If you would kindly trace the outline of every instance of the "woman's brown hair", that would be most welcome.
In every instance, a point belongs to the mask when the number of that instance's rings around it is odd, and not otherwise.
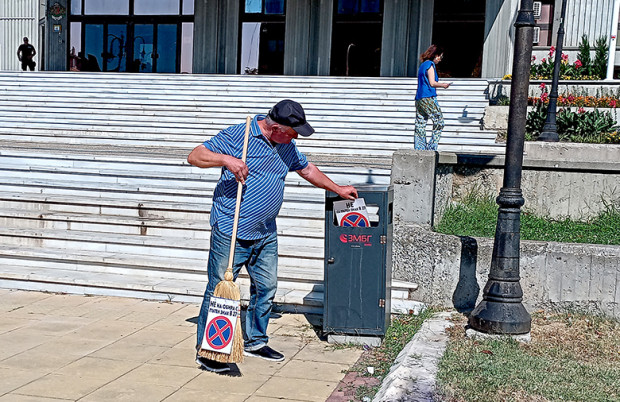
[[[435,57],[443,54],[445,52],[444,51],[443,47],[432,44],[425,52],[420,55],[420,61],[423,62],[427,60],[434,60]]]

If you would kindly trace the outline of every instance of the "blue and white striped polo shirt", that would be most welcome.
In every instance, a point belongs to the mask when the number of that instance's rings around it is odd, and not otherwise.
[[[253,118],[251,124],[246,163],[249,170],[249,175],[245,182],[241,204],[237,238],[247,240],[253,240],[263,238],[276,231],[275,219],[282,205],[286,174],[290,171],[295,171],[305,168],[308,164],[307,157],[297,149],[294,141],[288,144],[277,144],[273,146],[262,134],[257,121],[264,119],[265,115],[258,115]],[[216,227],[225,234],[232,235],[232,231],[236,201],[237,183],[233,174],[223,166],[221,176],[214,191],[210,222],[212,227]],[[203,144],[213,152],[234,156],[241,159],[245,132],[245,122],[225,129]]]

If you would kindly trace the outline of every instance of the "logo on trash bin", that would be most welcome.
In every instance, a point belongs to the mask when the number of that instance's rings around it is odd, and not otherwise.
[[[342,234],[338,237],[342,243],[362,243],[366,246],[371,246],[372,235],[360,235],[346,234]]]

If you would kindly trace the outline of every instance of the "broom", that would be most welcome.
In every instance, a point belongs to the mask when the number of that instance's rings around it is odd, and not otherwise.
[[[239,287],[233,280],[233,269],[234,255],[238,225],[243,184],[238,182],[236,202],[228,264],[223,281],[220,281],[216,286],[213,295],[215,297],[238,301],[240,300],[240,291]],[[241,328],[240,315],[237,319],[232,347],[230,355],[216,352],[208,350],[200,349],[199,355],[208,359],[224,363],[237,363],[243,361],[243,337]],[[242,162],[246,162],[249,135],[251,120],[251,116],[247,116],[246,123],[243,149],[242,154]]]

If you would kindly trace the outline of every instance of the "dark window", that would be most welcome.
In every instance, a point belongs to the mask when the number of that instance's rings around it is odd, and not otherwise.
[[[442,60],[437,66],[438,77],[481,77],[485,19],[485,2],[466,0],[435,0],[432,42],[444,48],[444,56]],[[422,53],[427,49],[421,49]]]
[[[337,13],[340,14],[345,14],[354,15],[360,13],[381,13],[381,0],[338,0]]]
[[[284,0],[245,0],[244,13],[249,14],[267,14],[284,15]]]
[[[383,2],[379,0],[340,0],[334,2],[335,10],[332,40],[331,75],[346,76],[380,76],[380,70],[383,12]]]
[[[242,0],[242,6],[240,44],[239,70],[241,74],[259,74],[278,75],[283,74],[284,68],[285,7],[285,0]]]

